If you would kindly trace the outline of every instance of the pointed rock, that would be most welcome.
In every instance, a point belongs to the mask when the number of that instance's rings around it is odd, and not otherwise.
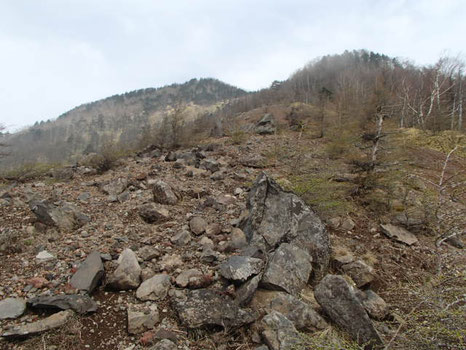
[[[162,300],[166,297],[171,286],[170,279],[168,275],[164,274],[160,274],[152,277],[142,283],[136,291],[136,295],[138,299],[145,301],[149,300],[154,301]]]
[[[107,283],[109,287],[114,289],[121,290],[135,289],[139,286],[141,279],[141,268],[139,265],[136,254],[130,249],[125,249],[121,254],[119,258],[119,265],[117,268],[109,278]]]
[[[355,341],[364,346],[365,350],[378,349],[382,346],[382,340],[376,331],[363,306],[357,297],[354,290],[346,281],[342,276],[332,275],[328,275],[315,287],[315,297],[317,301],[322,307],[324,311],[330,318],[334,322],[349,333]]]
[[[282,243],[279,247],[273,254],[267,266],[262,279],[261,284],[264,288],[274,290],[282,290],[294,295],[298,295],[300,291],[304,288],[308,281],[312,270],[312,258],[307,251],[296,246],[286,243]]]
[[[104,274],[104,267],[101,259],[100,252],[94,251],[89,255],[79,267],[75,274],[71,277],[70,284],[76,289],[85,291],[91,294],[100,282]]]

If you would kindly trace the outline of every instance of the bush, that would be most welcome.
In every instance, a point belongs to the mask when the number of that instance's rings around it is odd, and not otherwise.
[[[27,163],[14,168],[10,170],[4,171],[0,176],[8,180],[23,182],[33,180],[47,176],[51,176],[51,169],[61,166],[59,164],[49,163]]]

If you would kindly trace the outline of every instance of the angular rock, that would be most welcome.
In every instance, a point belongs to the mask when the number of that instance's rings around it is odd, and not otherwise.
[[[154,328],[159,321],[159,314],[158,309],[156,304],[152,304],[148,306],[144,305],[129,305],[127,313],[128,329],[128,334],[139,334]]]
[[[35,214],[39,221],[46,225],[56,226],[61,229],[66,230],[73,230],[79,228],[90,221],[90,218],[82,213],[72,204],[62,201],[57,205],[46,200],[33,200],[29,204],[30,210]]]
[[[17,298],[7,298],[5,299],[0,301],[0,320],[5,319],[12,319],[16,318],[20,316],[25,312],[26,308],[26,303],[24,300]]]
[[[154,301],[162,300],[166,297],[171,286],[170,279],[168,275],[164,274],[156,275],[145,281],[140,285],[136,292],[136,297],[141,300],[145,301],[149,300]]]
[[[262,280],[262,275],[260,274],[256,276],[255,276],[249,280],[239,287],[236,291],[236,297],[235,299],[239,306],[243,307],[249,304],[251,301],[259,285],[261,278]]]
[[[162,270],[168,271],[169,272],[183,265],[183,261],[180,255],[176,254],[172,254],[172,255],[167,254],[162,257],[162,258],[159,263]]]
[[[74,313],[72,310],[66,310],[54,314],[44,319],[31,323],[10,328],[6,330],[0,334],[1,337],[10,338],[19,337],[36,334],[56,328],[60,327],[67,323],[70,318],[73,317]]]
[[[178,287],[185,288],[190,284],[190,281],[195,279],[202,278],[203,274],[202,272],[196,269],[188,269],[190,270],[185,270],[179,274],[175,281],[175,282]]]
[[[391,238],[399,242],[406,244],[410,246],[418,242],[418,240],[416,236],[402,227],[397,226],[389,224],[384,224],[386,225],[381,224],[382,232],[390,238]]]
[[[372,282],[375,276],[373,270],[373,268],[369,266],[361,260],[356,261],[348,264],[342,265],[342,269],[346,274],[352,278],[358,288],[360,288]]]
[[[150,246],[145,246],[138,250],[138,255],[143,261],[147,261],[151,260],[160,256],[160,252],[157,248]]]
[[[261,284],[264,288],[274,290],[281,290],[297,296],[305,286],[309,280],[312,269],[312,258],[307,251],[296,246],[286,243],[282,243],[279,247],[273,254],[267,266],[262,279]]]
[[[188,244],[191,240],[191,236],[189,232],[185,230],[182,231],[170,238],[170,241],[174,244],[181,246]]]
[[[315,288],[315,298],[332,321],[349,333],[355,341],[364,346],[366,350],[379,348],[383,343],[376,331],[363,306],[357,297],[354,290],[346,281],[343,277],[335,275],[327,275],[322,280]]]
[[[298,298],[284,292],[257,290],[251,302],[251,307],[256,310],[275,311],[279,312],[292,322],[297,330],[309,331],[322,330],[328,327],[327,322],[308,304]]]
[[[217,291],[206,289],[199,289],[186,292],[186,298],[176,298],[173,303],[182,324],[189,328],[196,328],[204,326],[210,326],[215,325],[225,327],[235,327],[240,326],[254,322],[258,315],[246,309],[240,309],[233,300]]]
[[[141,206],[140,206],[138,210],[139,214],[144,221],[150,224],[156,224],[164,222],[168,220],[169,220],[169,212],[166,208],[159,207],[152,203],[148,203]]]
[[[228,244],[229,249],[233,250],[236,249],[240,249],[248,245],[246,236],[242,230],[238,228],[233,228],[230,235],[230,240]]]
[[[200,235],[205,232],[206,229],[208,224],[204,218],[196,216],[190,220],[189,225],[192,233],[196,235]]]
[[[200,162],[200,168],[203,169],[211,171],[212,173],[216,172],[220,170],[220,164],[216,161],[212,159],[205,159]]]
[[[35,258],[36,258],[37,262],[41,263],[44,262],[50,261],[55,259],[55,256],[54,256],[50,253],[44,250],[38,253]]]
[[[274,134],[276,131],[276,121],[273,115],[269,113],[266,113],[257,123],[255,127],[255,132],[260,135],[265,135]]]
[[[367,288],[367,290],[357,292],[357,296],[363,305],[370,317],[377,320],[383,320],[387,316],[389,311],[386,303],[381,297],[371,290]]]
[[[106,194],[113,197],[117,197],[119,194],[123,193],[128,186],[128,180],[125,178],[119,178],[115,180],[101,186],[101,190]]]
[[[291,350],[296,348],[301,342],[299,334],[291,321],[287,319],[284,315],[276,311],[272,311],[263,318],[261,322],[264,328],[262,336],[269,349],[274,350]]]
[[[163,339],[160,341],[152,347],[151,346],[150,350],[177,350],[178,348],[176,344],[172,341],[168,339]]]
[[[169,185],[163,181],[159,180],[153,185],[152,190],[155,202],[162,204],[175,205],[178,201],[178,199],[176,195],[172,189],[170,185]]]
[[[70,309],[80,314],[85,314],[97,311],[98,307],[95,301],[86,295],[57,295],[55,296],[41,296],[29,299],[27,303],[30,307],[40,309],[55,309],[66,310]]]
[[[79,267],[75,274],[71,277],[70,284],[76,289],[85,291],[91,294],[100,282],[104,274],[104,267],[101,259],[100,252],[94,251],[89,255]]]
[[[222,276],[227,279],[235,281],[245,281],[251,276],[260,273],[264,264],[262,260],[256,258],[241,256],[232,256],[221,265],[219,269]]]
[[[140,283],[141,268],[139,265],[136,254],[130,249],[125,249],[121,254],[119,258],[119,265],[115,271],[110,276],[107,282],[108,286],[113,289],[122,290],[134,289],[138,287]]]
[[[266,251],[276,248],[281,242],[289,242],[306,250],[311,255],[315,279],[318,280],[323,277],[329,265],[330,251],[329,237],[324,225],[317,215],[297,196],[293,193],[284,191],[277,183],[263,172],[256,180],[250,191],[247,206],[249,214],[241,223],[240,227],[246,235],[250,243],[260,246]]]

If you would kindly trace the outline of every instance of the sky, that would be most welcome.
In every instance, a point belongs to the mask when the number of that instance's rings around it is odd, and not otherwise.
[[[53,119],[75,106],[110,96],[138,89],[185,82],[193,78],[212,77],[247,90],[255,90],[269,86],[273,80],[283,80],[311,60],[324,55],[341,53],[345,50],[366,49],[395,57],[409,59],[418,64],[432,64],[442,55],[462,55],[466,49],[466,0],[262,0],[0,0],[0,122],[12,132],[40,120]]]

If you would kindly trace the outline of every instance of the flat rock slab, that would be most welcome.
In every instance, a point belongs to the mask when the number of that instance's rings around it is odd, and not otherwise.
[[[260,273],[264,264],[262,260],[256,258],[244,256],[232,256],[220,266],[220,274],[225,278],[230,280],[239,281],[246,281],[249,277]]]
[[[76,289],[85,291],[91,293],[97,286],[101,280],[104,274],[104,267],[101,259],[100,252],[95,251],[90,254],[80,266],[76,273],[72,277],[70,283]]]
[[[330,254],[330,243],[328,233],[319,217],[294,193],[284,191],[275,181],[263,172],[257,178],[250,191],[247,203],[249,215],[241,221],[240,227],[245,233],[249,243],[261,247],[265,251],[273,250],[282,242],[289,242],[307,251],[311,255],[315,279],[320,280],[325,274],[329,264]]]
[[[7,329],[4,333],[0,334],[1,337],[9,338],[20,337],[37,334],[46,331],[63,326],[73,317],[74,313],[72,310],[66,310],[54,314],[44,319],[31,323]]]
[[[70,309],[75,311],[80,314],[84,314],[93,312],[97,312],[98,306],[93,299],[86,295],[58,295],[56,296],[41,296],[30,299],[27,302],[28,305],[33,308],[46,309],[57,309],[66,310]]]
[[[206,289],[199,289],[186,292],[185,297],[175,299],[173,303],[182,324],[189,328],[196,328],[204,326],[211,326],[213,325],[225,327],[236,327],[251,323],[256,320],[257,315],[249,310],[239,308],[235,301],[217,291]]]
[[[381,224],[382,231],[383,233],[390,238],[391,238],[399,242],[406,244],[410,246],[417,243],[418,241],[417,237],[413,234],[402,227],[397,226],[389,224],[384,224],[386,225]]]
[[[118,260],[119,264],[117,268],[109,278],[107,283],[109,287],[114,289],[121,290],[126,290],[133,289],[137,288],[140,284],[141,280],[141,268],[139,265],[136,254],[130,249],[125,249],[121,254]]]
[[[0,301],[0,320],[3,319],[12,319],[16,318],[20,316],[25,312],[26,308],[26,303],[24,300],[17,298],[7,298],[5,299]]]
[[[347,331],[352,337],[356,341],[367,350],[374,349],[379,349],[383,344],[363,306],[357,297],[354,290],[342,276],[332,275],[327,275],[322,280],[315,288],[315,297],[317,301],[321,306],[330,319],[343,329]]]
[[[282,290],[294,295],[298,295],[308,282],[312,269],[312,258],[307,251],[296,246],[287,243],[283,243],[279,247],[273,254],[267,266],[262,279],[261,284],[264,288],[274,290]]]

